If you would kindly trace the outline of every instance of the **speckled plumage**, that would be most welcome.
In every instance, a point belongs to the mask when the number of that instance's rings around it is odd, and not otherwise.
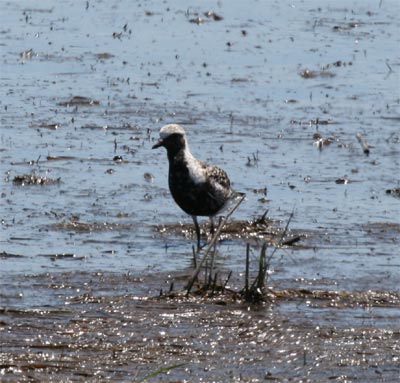
[[[224,208],[228,201],[233,197],[234,193],[231,187],[229,179],[225,171],[215,166],[210,165],[196,159],[190,151],[187,141],[185,131],[181,126],[174,124],[163,126],[160,131],[160,141],[152,148],[157,148],[163,146],[167,149],[167,153],[169,162],[169,186],[172,196],[179,207],[193,218],[198,236],[198,245],[199,243],[199,231],[196,216],[206,216],[213,217]]]

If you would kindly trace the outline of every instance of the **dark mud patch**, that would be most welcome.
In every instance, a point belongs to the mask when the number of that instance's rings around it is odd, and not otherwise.
[[[336,185],[337,184],[342,184],[346,185],[352,182],[349,178],[345,177],[342,177],[335,180]]]
[[[332,28],[334,32],[346,31],[350,31],[354,29],[359,28],[361,25],[361,23],[353,22],[349,22],[351,23],[344,23],[340,25],[336,25]]]
[[[120,125],[122,126],[112,125],[107,125],[103,126],[90,124],[81,126],[81,129],[99,130],[116,131],[140,131],[144,129],[138,126],[127,123],[125,124]],[[140,139],[138,138],[134,138],[138,140]]]
[[[39,254],[38,256],[46,257],[51,259],[53,261],[61,259],[79,260],[83,260],[86,258],[84,257],[80,257],[73,253],[56,253],[54,254]]]
[[[338,124],[338,122],[331,119],[323,119],[317,118],[315,119],[307,120],[303,121],[294,119],[290,120],[290,124],[293,124],[305,126],[312,126],[327,125],[331,125]],[[298,138],[294,138],[292,139],[298,140]],[[316,133],[319,134],[321,133]]]
[[[259,301],[259,303],[266,304],[282,304],[293,301],[306,304],[309,307],[319,308],[324,307],[347,308],[370,308],[374,307],[393,308],[400,308],[400,292],[396,291],[334,291],[328,290],[297,288],[278,290],[270,288],[265,292],[265,299]],[[207,290],[200,288],[192,292],[188,295],[186,290],[178,291],[170,291],[154,299],[162,299],[173,300],[177,302],[185,301],[211,303],[221,305],[240,304],[245,306],[255,302],[247,300],[243,293],[243,289],[240,288],[236,290],[231,287],[227,288],[220,285],[217,289],[211,290]],[[252,304],[253,309],[258,309],[259,304]]]
[[[91,232],[114,231],[130,231],[137,227],[137,224],[131,223],[121,223],[113,222],[115,223],[105,222],[84,222],[72,219],[73,220],[59,222],[45,227],[50,230],[63,231],[70,231],[80,233]]]
[[[387,189],[386,191],[386,194],[390,195],[396,198],[400,198],[400,188],[395,188],[391,189]]]
[[[211,21],[220,21],[224,19],[221,15],[216,13],[213,11],[209,11],[201,13],[199,12],[190,12],[190,14],[188,10],[187,16],[196,16],[194,17],[189,18],[189,22],[192,23],[199,25],[203,24],[204,22]]]
[[[35,160],[22,161],[14,162],[9,163],[14,166],[27,165],[31,166],[34,165],[38,165],[44,162],[43,161],[40,154],[39,157]],[[46,156],[46,161],[61,161],[74,160],[78,159],[76,157],[68,156],[57,156],[50,155]],[[8,182],[8,177],[7,180]]]
[[[10,253],[3,251],[1,252],[0,253],[0,259],[3,258],[20,258],[24,256],[19,254]]]
[[[20,53],[20,56],[22,60],[29,60],[33,58],[38,56],[38,53],[35,52],[31,49],[24,51]]]
[[[71,156],[67,156],[63,155],[59,156],[55,155],[48,155],[47,157],[46,155],[46,160],[49,161],[62,161],[77,160],[78,158]]]
[[[320,151],[321,150],[326,147],[335,142],[338,142],[338,139],[335,137],[324,137],[318,132],[313,134],[313,145],[317,147]]]
[[[16,286],[50,297],[47,305],[19,306],[10,302],[0,307],[0,331],[2,342],[0,369],[4,382],[26,381],[73,380],[77,382],[114,381],[141,381],[152,373],[159,380],[195,382],[212,380],[216,382],[273,380],[278,381],[326,381],[343,379],[369,381],[396,381],[400,371],[397,354],[400,333],[394,325],[399,319],[392,308],[399,309],[399,294],[394,292],[368,292],[362,293],[301,290],[272,290],[276,298],[276,303],[254,307],[240,302],[227,302],[219,297],[151,297],[152,291],[172,277],[165,275],[144,276],[135,278],[127,274],[78,273],[37,275],[27,279],[20,276],[12,285],[9,295],[15,294]],[[294,300],[308,306],[313,314],[313,320],[307,319],[307,309],[286,313],[285,306]],[[360,304],[369,309],[361,311],[363,319],[354,320],[350,325],[342,322],[340,314],[350,307],[350,314],[356,319],[360,314]],[[389,325],[381,326],[382,317],[374,313],[376,309],[390,310]],[[317,309],[321,302],[329,302],[324,310]],[[20,292],[18,300],[24,300],[24,291]]]
[[[378,241],[385,241],[383,242],[392,241],[396,243],[400,240],[400,224],[392,222],[372,222],[362,226],[364,231],[371,237]]]
[[[101,101],[93,99],[81,96],[75,96],[70,99],[66,101],[59,102],[58,105],[61,106],[71,107],[72,106],[92,106],[99,105]]]
[[[271,291],[272,294],[276,299],[285,301],[298,300],[303,302],[306,301],[309,306],[318,307],[334,307],[338,308],[351,307],[377,307],[396,308],[400,307],[400,292],[396,291],[329,291],[321,290],[299,289],[285,289],[287,290]]]
[[[104,60],[109,59],[115,57],[114,55],[106,52],[102,52],[104,53],[99,53],[95,54],[95,57],[101,60]]]
[[[32,128],[41,129],[54,130],[58,130],[61,126],[61,124],[59,123],[52,123],[42,122],[44,123],[35,124],[31,125]]]
[[[61,179],[60,177],[55,179],[45,176],[43,176],[33,173],[32,174],[18,175],[13,178],[13,183],[17,185],[23,186],[30,185],[50,185],[57,184],[61,183]]]
[[[303,78],[306,79],[311,79],[320,77],[321,78],[331,78],[336,76],[336,74],[330,71],[326,70],[312,70],[307,68],[305,69],[300,71],[299,75]]]

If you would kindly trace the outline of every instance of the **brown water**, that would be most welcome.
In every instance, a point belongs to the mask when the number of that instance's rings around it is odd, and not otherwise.
[[[396,381],[399,376],[399,256],[400,212],[398,194],[386,192],[400,187],[399,5],[397,1],[273,2],[185,3],[120,1],[112,3],[102,2],[1,2],[1,178],[0,301],[1,376],[4,381],[138,381],[162,368],[172,368],[147,380],[154,381],[256,381],[272,379],[279,381]],[[290,227],[302,241],[277,252],[273,259],[267,284],[277,293],[275,303],[250,311],[242,302],[153,299],[175,279],[175,290],[183,287],[186,275],[191,273],[193,239],[177,230],[181,222],[184,233],[191,220],[175,206],[168,192],[166,153],[150,150],[161,126],[172,121],[185,126],[193,154],[226,169],[236,189],[247,193],[247,199],[234,214],[234,221],[245,221],[261,216],[268,208],[268,216],[275,222],[271,230],[282,229],[294,209]],[[259,245],[266,239],[259,233],[254,237],[229,235],[219,244],[217,264],[222,279],[232,270],[231,288],[242,288],[246,242],[252,242],[251,265],[256,268]]]

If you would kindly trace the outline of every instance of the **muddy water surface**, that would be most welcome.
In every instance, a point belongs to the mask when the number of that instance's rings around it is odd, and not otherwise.
[[[139,381],[154,371],[153,381],[245,381],[302,379],[312,381],[395,381],[399,375],[399,204],[400,126],[398,1],[370,1],[356,2],[208,2],[185,4],[177,2],[62,2],[1,2],[1,216],[2,222],[0,244],[2,376],[7,381]],[[241,302],[149,299],[174,285],[181,289],[192,268],[190,219],[175,206],[168,192],[166,153],[150,150],[161,126],[171,121],[186,127],[193,154],[226,169],[236,189],[247,193],[247,199],[235,213],[234,220],[245,222],[265,214],[273,220],[272,232],[283,228],[293,210],[290,227],[302,240],[277,252],[272,261],[268,284],[275,292],[275,303],[254,311]],[[260,233],[244,236],[227,234],[218,246],[218,266],[224,279],[232,270],[231,288],[242,288],[246,242],[252,243],[251,264],[255,269],[259,246],[266,238]],[[220,357],[226,358],[226,369],[219,368]]]

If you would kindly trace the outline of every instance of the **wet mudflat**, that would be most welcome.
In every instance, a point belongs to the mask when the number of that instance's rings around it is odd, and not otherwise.
[[[356,2],[241,2],[192,4],[122,1],[112,4],[95,1],[53,3],[1,2],[1,144],[0,353],[1,380],[7,382],[34,381],[189,381],[332,381],[395,382],[400,374],[399,240],[400,236],[399,205],[400,127],[398,1],[370,1]],[[150,150],[161,126],[172,121],[186,126],[193,154],[227,170],[235,188],[248,196],[220,236],[215,266],[225,291],[187,296],[182,292],[193,270],[193,230],[190,219],[177,208],[168,193],[166,154]],[[259,306],[246,303],[238,293],[243,287],[247,243],[251,243],[250,274],[256,275],[259,248],[266,241],[268,255],[281,243],[268,268],[267,302]],[[293,217],[283,242],[278,242],[291,213]],[[206,241],[207,224],[204,219],[202,227]]]
[[[148,381],[185,381],[189,382],[210,381],[325,381],[395,381],[399,371],[399,327],[393,325],[399,318],[400,293],[390,292],[317,292],[309,289],[270,291],[272,301],[266,306],[253,307],[239,300],[232,300],[229,292],[206,297],[193,294],[189,298],[177,292],[157,297],[160,285],[168,288],[174,279],[178,287],[186,277],[185,273],[175,277],[160,274],[135,278],[129,275],[75,272],[66,274],[40,275],[18,278],[19,291],[34,289],[35,294],[44,295],[51,304],[38,307],[28,307],[22,303],[33,292],[12,299],[13,304],[1,309],[2,343],[1,371],[3,382],[26,381],[140,381],[148,376]]]

